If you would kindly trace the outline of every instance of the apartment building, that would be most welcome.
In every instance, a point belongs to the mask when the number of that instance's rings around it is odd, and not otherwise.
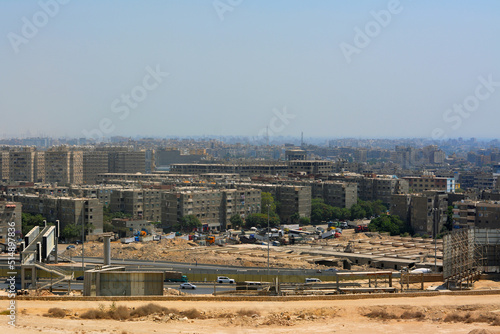
[[[45,182],[52,183],[57,183],[62,185],[77,184],[83,184],[83,151],[72,151],[65,147],[56,147],[45,152]]]
[[[111,173],[146,173],[146,151],[144,150],[132,151],[116,149],[114,150],[108,150],[108,171]]]
[[[83,152],[82,162],[83,166],[82,168],[83,176],[83,184],[95,184],[98,182],[98,178],[99,174],[108,173],[109,169],[109,165],[108,153],[101,151],[89,150]]]
[[[261,191],[257,189],[217,189],[195,188],[187,187],[189,188],[180,188],[173,192],[166,192],[162,194],[162,228],[169,229],[187,215],[194,215],[199,219],[203,226],[203,230],[218,231],[232,228],[230,220],[232,215],[239,214],[243,219],[250,214],[255,213],[260,213],[261,197]]]
[[[184,174],[202,174],[213,173],[238,174],[241,176],[264,175],[283,175],[287,173],[289,167],[284,163],[277,163],[266,161],[250,163],[216,163],[218,164],[210,163],[175,164],[171,164],[170,169],[171,173]]]
[[[14,228],[14,237],[11,236],[12,240],[17,242],[22,236],[22,204],[18,202],[0,201],[0,244],[8,245],[9,237],[9,228]],[[9,225],[13,222],[14,226]]]
[[[462,201],[454,202],[453,217],[455,224],[464,227],[474,226],[480,228],[487,228],[496,229],[500,228],[500,201],[480,201],[464,200]]]
[[[60,221],[61,230],[68,225],[72,224],[82,226],[83,223],[90,228],[89,234],[98,234],[103,233],[103,205],[96,199],[86,198],[60,197],[47,195],[23,194],[19,194],[14,196],[15,201],[22,203],[23,212],[34,214],[40,214],[46,218],[50,222]]]
[[[333,162],[324,160],[292,160],[288,162],[288,173],[296,173],[319,174],[330,174],[333,170]]]
[[[161,190],[149,189],[115,189],[110,195],[110,203],[109,207],[111,212],[121,212],[132,215],[133,219],[143,219],[151,221],[158,222],[161,220]]]
[[[34,174],[35,152],[35,148],[31,147],[23,147],[25,148],[15,149],[9,151],[9,174],[10,182],[19,181],[34,182]]]
[[[10,177],[9,170],[9,163],[10,161],[9,156],[9,152],[0,150],[0,182],[9,182]]]
[[[416,193],[429,190],[443,191],[453,193],[455,192],[455,178],[436,177],[433,175],[422,175],[424,176],[416,177],[411,176],[407,177],[403,177],[403,179],[408,181],[409,185],[410,192],[414,192]]]
[[[447,193],[440,191],[428,191],[418,194],[397,194],[392,196],[390,213],[399,216],[404,222],[410,225],[415,233],[431,236],[435,235],[435,231],[440,232],[447,219],[448,201]]]
[[[354,183],[357,184],[358,199],[365,201],[375,201],[380,200],[384,203],[390,203],[393,194],[403,194],[408,193],[409,188],[407,180],[401,179],[393,175],[384,175],[368,174],[364,175],[353,173],[337,173],[329,175],[329,179],[344,182]]]
[[[358,186],[356,183],[352,183],[335,181],[314,181],[308,184],[312,187],[312,198],[319,198],[323,199],[326,204],[336,207],[345,208],[351,208],[353,204],[357,204],[358,198]],[[308,183],[302,183],[305,185]]]
[[[310,217],[311,213],[311,208],[312,190],[311,186],[303,186],[283,184],[266,184],[252,183],[250,187],[259,189],[263,192],[269,192],[279,204],[279,215],[282,223],[290,223],[293,215],[297,213],[302,217]]]

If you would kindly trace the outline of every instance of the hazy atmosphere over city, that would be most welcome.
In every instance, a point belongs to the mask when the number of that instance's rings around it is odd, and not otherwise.
[[[0,137],[59,136],[96,138],[118,136],[259,136],[265,132],[272,136],[315,137],[350,137],[367,138],[396,137],[453,138],[462,137],[495,138],[500,117],[500,46],[498,42],[500,3],[496,1],[249,1],[24,1],[2,0],[0,4],[1,63],[0,68],[1,114]]]

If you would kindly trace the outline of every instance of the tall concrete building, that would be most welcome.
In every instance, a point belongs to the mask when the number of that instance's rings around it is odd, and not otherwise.
[[[52,183],[57,183],[62,185],[77,184],[83,183],[83,151],[72,151],[65,147],[56,147],[49,150],[45,153],[45,182]]]
[[[357,184],[355,183],[329,181],[323,182],[311,182],[312,192],[312,198],[319,198],[323,199],[326,204],[336,207],[345,208],[351,208],[352,205],[357,204],[358,197]]]
[[[132,215],[132,218],[137,219],[143,219],[151,221],[158,222],[161,220],[161,191],[154,189],[115,189],[110,196],[110,205],[109,207],[111,212],[121,212]]]
[[[452,203],[454,207],[453,212],[453,219],[456,224],[462,227],[468,227],[473,226],[481,228],[500,229],[500,202],[496,201],[483,201],[464,200]]]
[[[35,148],[31,147],[19,148],[14,149],[9,152],[9,174],[10,182],[21,181],[34,182],[34,174],[35,152]]]
[[[117,149],[115,150],[108,150],[108,171],[111,173],[138,173],[136,172],[145,173],[146,171],[146,150],[132,151]]]
[[[325,160],[292,160],[288,162],[288,173],[298,173],[303,172],[309,174],[330,174],[333,170],[333,162]]]
[[[284,185],[268,184],[263,184],[253,183],[251,186],[265,192],[271,193],[275,200],[280,203],[279,208],[279,215],[282,223],[290,223],[292,216],[298,213],[300,217],[305,217],[310,218],[311,212],[311,208],[312,190],[311,186]]]
[[[0,182],[5,182],[5,183],[9,182],[10,178],[9,169],[9,163],[10,161],[9,156],[9,152],[7,151],[1,151],[0,149]]]
[[[424,175],[420,177],[403,177],[403,179],[408,181],[409,187],[410,192],[416,192],[416,193],[429,190],[434,190],[455,193],[455,178],[436,177],[433,175]]]
[[[93,184],[97,183],[98,175],[101,174],[108,173],[109,167],[108,165],[109,161],[107,152],[91,150],[88,150],[83,152],[82,162],[83,166],[82,170],[83,174],[83,184]]]
[[[435,232],[439,233],[446,222],[447,218],[448,202],[448,198],[447,193],[440,191],[428,191],[418,194],[401,194],[392,196],[390,213],[399,216],[404,222],[410,225],[415,233],[424,235],[433,236]]]
[[[82,226],[82,222],[90,229],[89,234],[98,234],[103,233],[103,205],[96,199],[86,198],[60,197],[45,195],[21,194],[14,196],[15,201],[21,203],[23,208],[23,212],[34,214],[40,214],[46,218],[50,222],[60,221],[61,230],[68,225]]]
[[[216,231],[232,228],[230,220],[231,216],[235,214],[240,214],[244,220],[247,215],[254,213],[260,213],[261,197],[261,192],[257,189],[215,189],[191,188],[181,188],[174,192],[162,193],[162,228],[169,229],[187,215],[194,215],[199,219],[203,226],[203,230]]]
[[[34,168],[34,182],[46,183],[46,179],[45,152],[41,151],[36,151],[35,153]]]

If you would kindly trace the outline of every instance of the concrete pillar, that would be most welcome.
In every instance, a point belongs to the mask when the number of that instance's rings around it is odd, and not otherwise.
[[[110,240],[110,236],[104,236],[103,239],[104,239],[104,243],[103,247],[104,251],[104,265],[110,265],[111,263],[111,249]]]

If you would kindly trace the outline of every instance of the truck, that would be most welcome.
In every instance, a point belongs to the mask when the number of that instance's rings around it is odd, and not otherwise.
[[[165,271],[164,274],[164,281],[167,282],[188,282],[187,276],[182,274],[181,272],[173,271]]]
[[[369,232],[369,229],[367,225],[358,225],[355,229],[355,233],[368,232]]]

